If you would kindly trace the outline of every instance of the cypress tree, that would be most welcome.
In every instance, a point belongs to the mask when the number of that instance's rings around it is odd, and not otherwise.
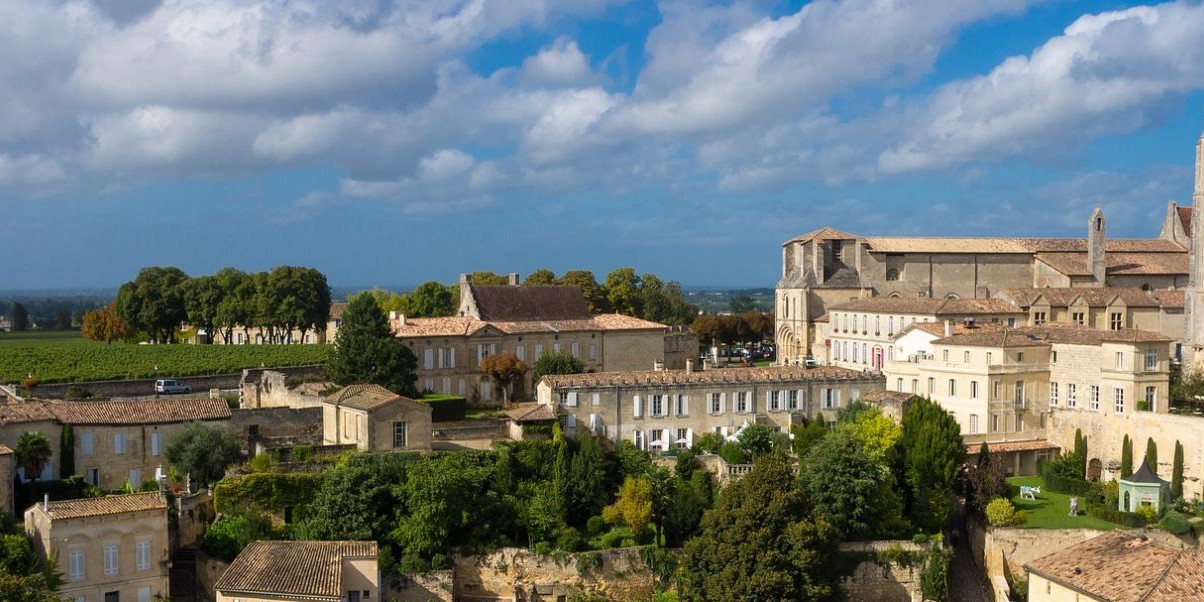
[[[1074,447],[1074,454],[1076,458],[1075,464],[1076,472],[1080,478],[1085,478],[1086,444],[1085,439],[1080,429],[1076,429]]]
[[[1127,478],[1133,474],[1132,442],[1128,435],[1126,434],[1123,439],[1122,448],[1121,471],[1121,478]]]
[[[1178,499],[1183,497],[1183,474],[1184,452],[1181,442],[1176,441],[1173,463],[1171,486],[1171,494],[1173,499]]]
[[[980,446],[977,459],[976,460],[977,468],[985,470],[990,464],[990,458],[989,449],[987,444],[984,440]]]
[[[62,478],[66,478],[75,474],[74,465],[74,441],[73,428],[69,423],[62,427],[60,446],[60,469]]]
[[[1145,456],[1145,461],[1156,475],[1158,471],[1158,457],[1156,444],[1151,437],[1147,441],[1147,448]]]

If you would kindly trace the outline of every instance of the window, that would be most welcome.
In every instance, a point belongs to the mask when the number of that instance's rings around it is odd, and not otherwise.
[[[680,417],[688,416],[688,397],[682,393],[675,396],[675,414]]]
[[[556,353],[560,353],[561,351],[561,345],[559,342],[555,342],[554,344],[553,342],[553,352]]]
[[[442,382],[442,393],[446,395],[452,395],[451,377],[443,377]]]
[[[594,391],[591,395],[591,405],[596,406],[600,405],[600,393]]]
[[[1148,349],[1145,353],[1145,371],[1154,371],[1157,369],[1158,359],[1158,354],[1156,349]]]
[[[971,353],[969,350],[965,350],[963,354],[963,363],[970,363],[971,359]]]
[[[424,383],[423,392],[434,392],[435,382],[433,378],[424,378]]]
[[[69,579],[73,581],[83,580],[85,577],[85,571],[84,550],[79,548],[69,550]]]
[[[777,411],[780,409],[779,404],[779,391],[769,391],[767,395],[768,395],[768,411]]]
[[[1085,325],[1085,312],[1072,312],[1072,322],[1077,325]]]
[[[148,570],[150,567],[150,542],[145,540],[136,542],[136,568],[140,571]]]
[[[888,318],[888,336],[894,335],[894,317],[892,316]]]
[[[828,388],[823,389],[823,409],[835,409],[840,407],[840,391],[836,389]]]
[[[977,434],[979,429],[978,416],[973,414],[969,416],[970,424],[969,426],[970,430],[970,434]]]
[[[928,393],[930,396],[935,394],[935,377],[928,377]]]
[[[1023,363],[1024,359],[1024,353],[1022,352],[1017,352],[1016,357],[1016,362],[1019,363]]]
[[[1023,414],[1019,412],[1015,413],[1014,431],[1019,432],[1023,431]]]
[[[440,368],[455,368],[455,348],[442,348],[440,351]],[[525,346],[519,345],[516,349],[516,355],[521,360],[525,360]]]
[[[1001,400],[1001,381],[997,380],[993,382],[992,400]]]
[[[580,358],[580,351],[578,342],[571,342],[571,353],[572,357],[576,358]]]
[[[1120,330],[1123,326],[1123,314],[1120,312],[1111,312],[1109,315],[1109,324],[1110,330]]]
[[[1124,356],[1123,352],[1115,352],[1115,369],[1119,371],[1124,369]]]
[[[597,349],[595,343],[590,343],[588,347],[588,359],[591,361],[597,361]]]
[[[115,545],[106,545],[103,549],[104,576],[116,576],[118,573],[118,547]]]
[[[799,409],[799,392],[796,390],[791,390],[787,392],[787,410],[794,411]]]
[[[999,432],[1000,428],[999,423],[999,414],[991,414],[991,424],[990,428],[991,432]]]
[[[663,449],[667,449],[666,443],[663,439],[663,429],[654,429],[649,431],[650,445],[657,446]]]
[[[360,590],[349,590],[348,593],[347,602],[361,602],[360,594]]]
[[[405,421],[397,421],[393,423],[393,448],[405,448],[407,445],[407,426]]]
[[[1068,383],[1066,388],[1067,392],[1067,407],[1071,408],[1076,407],[1076,385],[1072,383]]]
[[[722,398],[720,393],[712,393],[708,395],[709,399],[708,402],[709,412],[712,414],[718,414],[722,413]]]
[[[742,391],[736,393],[736,406],[735,411],[738,413],[745,413],[749,411],[748,407],[747,392]]]
[[[978,399],[979,393],[979,385],[978,381],[970,381],[970,395],[971,399]]]
[[[424,350],[423,356],[424,360],[423,365],[424,369],[429,370],[433,369],[435,365],[435,349],[429,347]]]
[[[1021,405],[1024,401],[1024,381],[1016,381],[1014,387],[1014,402]]]
[[[1156,386],[1145,386],[1145,400],[1148,405],[1148,411],[1155,411],[1156,393]]]
[[[132,468],[130,470],[128,479],[132,488],[139,488],[142,482],[140,476],[140,472],[138,468]]]
[[[918,393],[918,379],[912,379],[911,384],[911,393],[916,394]]]
[[[1124,389],[1118,387],[1114,389],[1114,404],[1116,413],[1124,413]]]
[[[689,433],[689,429],[685,428],[677,428],[677,438],[675,442],[677,449],[685,449],[688,447],[690,440]]]
[[[896,386],[896,390],[900,392],[903,392],[903,379],[904,378],[901,377],[897,378]]]
[[[1033,321],[1034,325],[1043,325],[1046,321],[1046,312],[1042,311],[1034,311],[1033,314]]]
[[[1057,351],[1051,351],[1051,363],[1056,365],[1057,361]]]
[[[650,400],[651,406],[650,414],[653,416],[664,416],[664,395],[652,395]]]
[[[1098,411],[1099,407],[1099,387],[1096,385],[1091,385],[1090,390],[1089,409],[1094,411]]]
[[[98,472],[98,468],[90,468],[85,470],[85,481],[89,484],[95,486],[99,485]]]
[[[92,433],[82,433],[80,436],[80,450],[82,455],[92,455],[94,452],[94,442]]]
[[[112,591],[104,593],[104,602],[120,602],[120,591]]]
[[[1051,406],[1056,406],[1059,402],[1059,386],[1057,382],[1050,382],[1050,391],[1049,402]]]
[[[157,432],[151,432],[151,456],[157,456],[161,454],[162,437],[161,433]]]
[[[126,437],[124,433],[118,433],[114,435],[114,454],[124,454],[126,451]]]
[[[578,394],[575,390],[571,392],[566,392],[562,393],[562,405],[570,407],[576,407],[578,404]]]
[[[942,351],[942,361],[947,362],[949,361],[949,351],[946,349]]]
[[[1009,328],[1012,328],[1016,326],[1016,319],[1014,318],[1008,318],[1007,320],[1007,324]]]
[[[948,379],[948,396],[952,397],[956,396],[956,379]]]
[[[537,361],[537,360],[543,356],[543,344],[534,344],[534,352],[533,359]]]
[[[991,365],[993,360],[993,355],[991,352],[987,352],[986,355],[986,363],[987,365]]]

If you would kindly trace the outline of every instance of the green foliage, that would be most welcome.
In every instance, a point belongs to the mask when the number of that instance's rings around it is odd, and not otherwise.
[[[566,527],[560,531],[557,537],[556,545],[557,549],[566,552],[575,552],[580,551],[586,548],[587,544],[576,529],[572,527]]]
[[[552,270],[545,268],[541,268],[533,271],[523,280],[523,286],[544,286],[555,285],[557,281],[556,275]]]
[[[236,462],[241,453],[241,444],[237,434],[225,426],[193,421],[182,430],[175,433],[169,438],[164,452],[167,459],[178,471],[189,474],[200,483],[208,485],[217,482],[224,474],[227,468]]]
[[[546,375],[569,374],[580,374],[585,370],[583,361],[567,352],[559,352],[545,351],[536,361],[531,371],[533,382],[537,383]]]
[[[664,520],[665,544],[670,547],[679,547],[690,537],[699,532],[705,511],[713,505],[715,486],[711,474],[703,469],[693,471],[687,478],[679,472],[673,487],[672,498]]]
[[[725,442],[724,438],[720,433],[708,432],[695,440],[695,445],[701,453],[717,454],[723,446]]]
[[[732,441],[728,441],[723,444],[719,451],[719,455],[729,464],[743,464],[749,461],[748,455],[744,448],[737,442]]]
[[[1123,438],[1122,444],[1121,475],[1122,478],[1127,478],[1133,474],[1133,458],[1132,441],[1126,433]]]
[[[428,281],[418,286],[410,293],[404,296],[404,305],[400,310],[410,317],[441,317],[454,315],[456,310],[456,300],[453,288],[434,281]]]
[[[904,415],[899,446],[903,469],[901,482],[908,496],[911,519],[916,526],[925,531],[934,532],[940,528],[952,511],[951,497],[959,469],[966,456],[957,421],[939,405],[925,398],[915,398]]]
[[[0,536],[0,572],[12,574],[27,574],[34,571],[38,565],[38,557],[31,545],[29,538],[22,533],[7,533]]]
[[[184,284],[188,281],[188,276],[176,267],[148,267],[142,269],[133,281],[127,282],[119,288],[115,308],[117,312],[131,327],[149,334],[151,343],[175,343],[175,332],[179,325],[187,319]]]
[[[313,456],[314,451],[312,446],[303,444],[301,445],[297,445],[292,448],[292,459],[294,462],[303,463],[308,462]]]
[[[600,286],[592,272],[585,270],[568,270],[560,277],[559,284],[580,287],[584,294],[589,311],[594,314],[606,313],[610,312],[611,308],[604,289]]]
[[[750,457],[754,459],[773,450],[774,446],[774,431],[767,425],[751,424],[744,427],[737,436],[737,441],[739,445]]]
[[[351,298],[344,312],[342,323],[335,338],[334,350],[327,365],[330,376],[337,383],[342,385],[359,384],[378,384],[396,393],[409,397],[417,397],[415,370],[418,362],[411,349],[393,335],[385,315],[369,295],[358,295]]]
[[[1008,499],[1001,497],[997,497],[990,500],[985,509],[985,515],[989,524],[996,527],[1010,526],[1015,524],[1019,524],[1023,521],[1018,520],[1017,513],[1014,506]]]
[[[813,514],[784,459],[773,455],[761,458],[751,472],[722,490],[715,508],[705,515],[702,532],[685,544],[681,559],[681,599],[689,601],[716,600],[833,600],[839,593],[834,562],[837,531],[822,518]]]
[[[949,568],[953,553],[938,545],[934,545],[929,550],[920,574],[921,591],[925,600],[930,600],[938,602],[944,602],[948,599],[949,587]]]
[[[433,422],[444,422],[465,420],[467,411],[467,401],[465,397],[457,396],[424,395],[423,398],[416,400],[431,406],[432,410],[431,418]]]
[[[806,456],[810,448],[828,435],[830,431],[819,417],[808,421],[803,426],[791,426],[791,432],[794,436],[792,443],[793,450],[796,456],[802,458]]]
[[[48,578],[42,574],[20,575],[0,572],[0,599],[9,602],[61,602],[57,594],[58,586],[52,584]]]
[[[1075,469],[1075,474],[1081,479],[1086,479],[1087,446],[1087,442],[1080,429],[1076,428],[1075,435],[1074,449],[1073,453],[1076,462]]]
[[[1149,522],[1146,517],[1138,513],[1118,511],[1114,507],[1108,507],[1093,504],[1087,506],[1087,514],[1095,518],[1113,523],[1122,525],[1133,528],[1141,528],[1146,526]]]
[[[674,473],[678,479],[689,480],[696,471],[704,470],[704,467],[693,451],[686,449],[677,456],[674,467]]]
[[[26,477],[31,480],[36,480],[50,461],[52,456],[52,452],[50,442],[44,434],[38,431],[28,431],[21,434],[14,450],[14,454],[17,467],[22,468]]]
[[[887,467],[870,457],[856,438],[849,432],[837,431],[817,444],[809,451],[800,474],[802,486],[816,510],[847,539],[860,539],[875,535],[890,536],[907,530],[902,518],[902,503],[897,495],[894,477]]]
[[[850,408],[861,404],[861,408],[854,412],[846,413],[842,419],[838,417],[837,431],[847,433],[860,443],[861,448],[870,459],[885,466],[893,463],[897,444],[902,434],[902,428],[898,423],[882,415],[881,408],[857,401]],[[842,408],[839,412],[844,412],[847,408]]]
[[[521,383],[528,370],[527,364],[511,353],[497,353],[485,357],[480,364],[480,371],[485,373],[503,394],[503,401],[509,403],[512,388],[515,383]]]
[[[232,514],[226,515],[214,522],[206,531],[201,547],[205,552],[226,562],[230,562],[252,541],[277,538],[270,521],[266,516],[252,510],[245,510]]]
[[[637,539],[643,538],[648,532],[649,526],[653,511],[652,489],[648,479],[640,476],[628,476],[619,490],[618,497],[613,504],[603,509],[603,516],[608,522],[625,524],[630,528]]]
[[[1008,495],[1009,488],[1006,478],[1006,472],[1000,461],[992,458],[985,443],[981,446],[975,465],[966,465],[961,476],[963,494],[965,494],[968,507],[981,516],[985,511],[987,503],[994,498]]]
[[[599,515],[592,516],[587,520],[586,527],[587,532],[591,535],[600,535],[606,530],[607,526],[605,519]]]
[[[1080,478],[1078,470],[1080,463],[1076,454],[1066,454],[1055,460],[1045,462],[1039,466],[1039,470],[1043,483],[1048,490],[1073,495],[1085,495],[1090,489],[1092,484]]]
[[[1146,523],[1154,523],[1157,519],[1157,510],[1151,505],[1143,504],[1138,506],[1135,513],[1139,515],[1144,519]]]
[[[568,524],[579,526],[583,524],[591,517],[601,512],[607,495],[606,470],[606,457],[600,441],[587,431],[578,438],[577,449],[567,467],[567,477],[564,487],[565,519]]]
[[[1147,439],[1147,446],[1145,456],[1145,461],[1151,470],[1157,473],[1158,469],[1158,456],[1156,443],[1154,441],[1152,437]]]
[[[1158,523],[1158,527],[1175,535],[1184,535],[1192,530],[1192,526],[1184,515],[1173,510],[1169,510]]]
[[[1173,461],[1171,485],[1171,495],[1172,499],[1178,499],[1183,497],[1184,459],[1184,450],[1181,442],[1176,441]]]
[[[272,469],[272,455],[265,453],[257,454],[249,460],[248,465],[252,472],[266,472]]]
[[[323,474],[306,472],[286,473],[265,472],[222,479],[213,489],[214,503],[217,512],[227,514],[249,507],[265,512],[284,514],[302,508],[310,503],[323,484],[324,478]]]
[[[75,450],[73,428],[71,424],[64,424],[61,431],[59,460],[60,458],[60,474],[65,477],[75,474]]]
[[[617,313],[633,316],[640,315],[641,306],[640,288],[641,282],[634,269],[629,267],[617,268],[609,273],[606,277],[603,285],[609,305]]]

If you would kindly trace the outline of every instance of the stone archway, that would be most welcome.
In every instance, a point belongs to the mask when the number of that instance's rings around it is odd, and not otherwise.
[[[1101,478],[1102,470],[1102,464],[1101,460],[1097,458],[1093,458],[1088,463],[1086,475],[1088,481],[1097,481]]]

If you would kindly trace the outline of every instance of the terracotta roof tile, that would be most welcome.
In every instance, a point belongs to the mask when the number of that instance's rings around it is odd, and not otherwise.
[[[891,402],[906,403],[916,396],[915,394],[883,389],[872,391],[861,396],[862,401],[873,403]]]
[[[1172,601],[1200,600],[1204,595],[1204,579],[1200,572],[1204,551],[1197,549],[1178,550],[1129,532],[1113,531],[1032,561],[1025,566],[1030,572],[1098,599],[1114,602]]]
[[[934,313],[945,301],[941,299],[909,297],[868,297],[843,302],[826,306],[827,311],[856,311],[923,314]]]
[[[1193,207],[1177,207],[1177,211],[1179,219],[1183,227],[1184,231],[1190,235],[1192,231],[1191,228],[1191,222],[1193,215]]]
[[[433,318],[406,318],[404,324],[399,320],[392,321],[391,326],[395,335],[399,337],[446,336],[465,336],[475,332],[487,326],[486,322],[466,317],[437,317]]]
[[[524,404],[524,405],[508,411],[507,416],[513,421],[517,423],[534,422],[542,422],[556,420],[556,415],[554,410],[551,406],[544,404]]]
[[[783,245],[794,243],[805,242],[816,240],[830,240],[834,239],[839,240],[858,239],[859,237],[853,234],[825,226],[798,236],[787,241]]]
[[[320,599],[340,600],[342,596],[342,571],[344,558],[376,558],[378,553],[376,541],[255,541],[248,545],[214,584],[214,589],[225,594],[240,593],[269,594],[289,596],[311,596]]]
[[[10,448],[5,445],[0,444],[0,455],[7,455],[12,454],[15,452]]]
[[[880,236],[863,238],[873,252],[904,253],[1000,253],[1004,254],[1057,253],[1076,253],[1085,255],[1087,248],[1087,239],[1060,239],[989,237],[900,237]],[[1106,253],[1185,253],[1186,249],[1173,241],[1158,239],[1107,239],[1105,243]]]
[[[42,402],[34,401],[0,404],[0,426],[11,424],[45,421],[54,421],[56,417],[47,410]]]
[[[955,315],[990,314],[1013,314],[1024,313],[1022,309],[1006,299],[992,298],[984,299],[947,299],[936,312],[937,316],[946,314]]]
[[[1046,346],[1052,343],[1090,345],[1098,345],[1105,342],[1123,342],[1134,343],[1157,342],[1169,342],[1173,339],[1160,333],[1133,329],[1125,329],[1113,331],[1073,325],[1058,325],[1049,324],[1041,326],[1029,326],[983,332],[959,334],[935,340],[932,344],[1001,347],[1023,347]]]
[[[1067,307],[1080,299],[1090,307],[1104,307],[1118,299],[1129,307],[1156,307],[1160,304],[1155,294],[1136,288],[1124,287],[1063,288],[1019,288],[1005,289],[999,293],[1000,297],[1014,301],[1017,305],[1027,308],[1040,299],[1054,307]]]
[[[344,387],[327,396],[326,401],[357,409],[368,411],[377,409],[406,398],[395,393],[379,385],[373,384],[357,384]]]
[[[832,366],[810,368],[791,366],[777,367],[713,369],[690,371],[680,370],[608,372],[545,376],[543,380],[554,388],[576,388],[600,386],[653,386],[671,384],[737,384],[759,382],[824,380],[861,380],[871,384],[882,382],[882,377],[863,372]]]
[[[1185,306],[1185,294],[1183,290],[1157,290],[1150,293],[1158,302],[1163,309],[1183,309]]]
[[[146,492],[123,495],[116,495],[49,502],[49,516],[53,519],[69,519],[161,509],[166,509],[167,503],[159,492]],[[41,511],[42,503],[35,505]]]
[[[1184,274],[1188,272],[1189,258],[1187,252],[1181,248],[1174,252],[1108,252],[1105,257],[1106,273],[1110,275],[1135,275]],[[1087,266],[1085,253],[1044,252],[1036,254],[1036,259],[1046,264],[1061,273],[1070,276],[1088,276],[1092,275]]]
[[[45,402],[46,409],[59,421],[65,424],[139,424],[189,422],[193,421],[227,419],[231,417],[229,405],[224,398],[203,399],[160,399],[136,401],[92,401],[70,402]]]
[[[574,286],[486,286],[469,284],[469,289],[475,301],[478,315],[473,317],[488,321],[513,321],[568,320],[589,319],[590,313],[581,288]]]
[[[1053,450],[1060,449],[1043,438],[1022,441],[988,442],[988,453],[1001,453],[1023,451],[1032,451]],[[980,448],[981,443],[976,443],[972,444],[964,444],[968,453],[976,454]]]

